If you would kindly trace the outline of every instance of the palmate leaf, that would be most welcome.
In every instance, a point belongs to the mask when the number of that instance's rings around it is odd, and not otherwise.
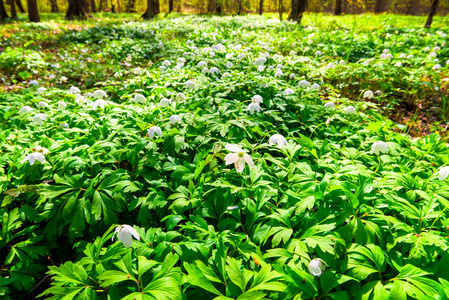
[[[198,267],[193,264],[190,264],[186,262],[185,261],[183,265],[186,270],[187,270],[188,274],[188,279],[189,284],[191,284],[195,286],[197,286],[207,291],[216,295],[223,296],[221,292],[212,284],[210,280],[206,278],[206,277]]]

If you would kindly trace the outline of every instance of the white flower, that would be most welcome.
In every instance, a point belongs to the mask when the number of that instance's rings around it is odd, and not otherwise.
[[[176,100],[179,101],[185,101],[186,97],[183,93],[178,93],[176,97]]]
[[[39,87],[37,90],[38,95],[39,94],[41,94],[47,89],[43,87]]]
[[[164,98],[161,99],[159,103],[159,105],[165,107],[163,106],[167,106],[171,104],[171,100],[168,99],[164,97]]]
[[[227,209],[229,210],[233,210],[238,209],[238,208],[237,204],[236,206],[228,206]]]
[[[324,107],[327,108],[335,108],[335,104],[332,102],[328,102],[324,104]]]
[[[254,163],[250,155],[246,153],[246,151],[241,149],[236,145],[232,144],[228,144],[224,147],[228,150],[234,153],[227,154],[224,159],[225,159],[225,164],[228,165],[234,163],[237,172],[242,172],[245,166],[245,161],[249,166],[254,167]]]
[[[318,50],[318,51],[315,52],[316,57],[317,56],[321,56],[322,54],[322,52]]]
[[[105,109],[103,108],[109,104],[104,100],[100,99],[96,100],[92,105],[92,109],[95,110],[96,110],[99,105],[102,108],[100,109]]]
[[[281,147],[288,144],[288,143],[284,136],[280,134],[274,134],[274,135],[270,137],[269,142],[268,142],[270,146],[276,144],[280,147]]]
[[[214,67],[213,66],[210,70],[210,73],[214,75],[214,74],[218,74],[220,71],[218,68]]]
[[[384,49],[383,52],[385,54],[389,52],[389,49]]]
[[[256,95],[252,97],[252,101],[255,103],[262,103],[263,101],[262,97],[260,95]]]
[[[366,92],[365,90],[363,97],[366,98],[373,98],[374,96],[373,92],[371,90],[367,90]]]
[[[414,58],[414,55],[411,54],[407,56],[407,59],[411,59]]]
[[[142,94],[138,93],[134,95],[133,101],[136,103],[146,103],[146,99],[147,100]]]
[[[344,109],[344,113],[349,114],[353,114],[357,111],[356,110],[353,106],[349,106]]]
[[[21,108],[19,112],[20,114],[24,113],[28,113],[32,111],[34,111],[32,110],[34,109],[29,106],[25,106]]]
[[[225,57],[227,60],[231,59],[233,57],[233,53],[227,53]]]
[[[140,75],[142,73],[142,69],[138,67],[134,69],[133,72],[135,75]]]
[[[284,96],[293,94],[294,92],[292,89],[288,88],[284,90],[283,94]]]
[[[439,63],[439,59],[435,59],[433,60],[435,63]]]
[[[200,61],[199,63],[198,61],[197,67],[203,67],[207,66],[207,63],[204,61]]]
[[[267,59],[265,57],[261,57],[256,59],[255,58],[255,63],[258,67],[259,66],[263,65],[266,61]]]
[[[211,51],[210,53],[209,51],[209,56],[212,58],[216,55],[215,52]]]
[[[170,66],[171,64],[171,62],[167,60],[164,60],[162,63],[163,66]]]
[[[314,90],[320,91],[321,90],[321,86],[319,84],[315,83],[311,86],[311,89],[316,89]]]
[[[296,78],[296,75],[293,73],[292,72],[289,76],[290,79],[292,80]]]
[[[133,235],[135,239],[140,241],[140,237],[136,230],[132,227],[132,226],[124,224],[126,225],[119,225],[115,230],[112,240],[113,241],[116,234],[118,235],[118,238],[123,245],[127,248],[131,247],[132,241],[132,237]]]
[[[247,112],[249,110],[251,114],[254,114],[254,111],[260,112],[261,108],[259,104],[254,102],[250,104],[249,104],[247,108]]]
[[[39,113],[35,115],[32,119],[33,122],[38,125],[42,125],[43,123],[43,121],[47,121],[47,117],[43,114],[41,113]]]
[[[67,104],[63,101],[60,101],[58,104],[58,110],[62,111],[66,109],[67,108]]]
[[[177,115],[172,115],[170,118],[171,123],[174,124],[178,122],[181,122],[181,118]]]
[[[332,63],[329,63],[326,67],[327,69],[334,68],[335,67],[334,63],[330,62]]]
[[[38,86],[39,84],[37,80],[31,80],[29,84],[31,85]]]
[[[160,66],[159,69],[161,73],[165,72],[166,68],[165,66]]]
[[[242,53],[243,54],[239,54],[237,57],[238,59],[242,59],[246,57],[246,55]]]
[[[299,83],[299,87],[304,88],[310,86],[310,83],[306,80],[301,80]]]
[[[27,156],[21,163],[22,164],[27,161],[29,161],[29,164],[32,166],[37,159],[41,164],[45,163],[45,158],[43,154],[39,152],[35,152],[37,153],[32,153],[28,155]]]
[[[107,96],[106,92],[102,90],[96,90],[93,94],[93,98],[102,99],[102,98],[106,98]]]
[[[85,97],[80,95],[79,93],[76,97],[75,101],[78,105],[82,105],[85,101]]]
[[[85,97],[89,98],[93,98],[93,94],[89,92],[87,92],[85,96]]]
[[[206,67],[204,67],[201,72],[202,74],[206,74],[205,75],[210,73],[209,69]]]
[[[433,68],[435,70],[437,70],[441,68],[442,66],[440,64],[436,64]]]
[[[449,65],[449,60],[447,60],[446,63],[446,65]]]
[[[378,141],[374,142],[371,148],[371,151],[377,155],[381,152],[383,153],[387,153],[388,151],[388,146],[385,142],[381,141]]]
[[[344,60],[340,60],[339,63],[339,65],[346,65],[346,62]]]
[[[49,152],[50,151],[46,148],[42,147],[39,145],[38,145],[34,147],[33,150],[34,152],[38,152],[44,155],[48,154]]]
[[[156,126],[151,127],[148,131],[147,135],[148,135],[151,140],[156,132],[159,137],[163,136],[162,135],[162,132],[160,127]]]
[[[258,67],[258,71],[261,72],[263,72],[265,68],[263,65],[259,65]]]
[[[232,68],[233,66],[232,62],[227,61],[229,62],[226,63],[226,67],[228,68]]]
[[[294,56],[292,55],[297,55],[297,52],[292,50],[292,51],[289,52],[289,55]]]
[[[402,67],[402,63],[401,62],[397,62],[395,65],[395,67],[399,67],[397,68]]]
[[[68,123],[66,122],[62,122],[64,123],[60,123],[58,127],[61,129],[68,129],[69,127]]]
[[[448,177],[449,173],[449,166],[444,166],[446,167],[442,167],[439,171],[439,180],[443,181]]]
[[[382,91],[381,90],[377,90],[373,93],[379,96],[382,95]]]
[[[228,72],[224,72],[226,73],[223,73],[221,79],[223,80],[229,77],[231,77],[231,76]]]
[[[184,64],[186,61],[186,59],[182,57],[181,57],[177,59],[177,64]]]
[[[441,47],[437,46],[433,48],[434,53],[435,52],[440,50],[440,48]]]
[[[69,79],[67,77],[63,76],[60,78],[60,82],[65,82]]]
[[[311,275],[319,277],[322,273],[325,269],[327,265],[322,259],[318,258],[315,258],[309,262],[308,269]]]
[[[432,52],[429,56],[433,58],[437,57],[437,53],[436,52]]]
[[[399,56],[400,59],[402,59],[406,57],[406,54],[405,53],[401,53]]]
[[[192,80],[188,80],[188,81],[184,83],[185,87],[191,89],[195,89],[195,84]]]
[[[276,69],[281,69],[285,67],[281,64],[278,64],[276,67]]]
[[[283,72],[281,70],[277,70],[275,73],[275,77],[280,78],[283,76]]]
[[[37,105],[38,108],[40,109],[47,108],[49,106],[46,102],[42,101],[40,101]]]
[[[72,86],[71,88],[70,86],[69,93],[72,94],[76,94],[81,93],[80,89],[76,87]]]

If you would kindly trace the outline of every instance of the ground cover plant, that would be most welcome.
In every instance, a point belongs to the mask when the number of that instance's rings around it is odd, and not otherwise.
[[[124,14],[122,20],[105,19],[85,23],[47,22],[26,28],[20,23],[3,28],[0,70],[3,83],[0,99],[1,253],[3,260],[0,293],[4,298],[97,299],[448,299],[449,295],[448,247],[449,225],[449,150],[447,139],[449,50],[446,26],[424,29],[388,16],[348,16],[346,24],[324,15],[309,15],[303,26],[259,16],[231,17],[182,16],[137,23]],[[406,110],[412,108],[413,114],[403,122]],[[419,128],[424,117],[428,119],[424,130]]]

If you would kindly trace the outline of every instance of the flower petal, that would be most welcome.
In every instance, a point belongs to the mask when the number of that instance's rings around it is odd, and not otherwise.
[[[236,171],[239,173],[241,173],[243,170],[245,166],[245,162],[243,158],[239,158],[234,164],[236,168]]]
[[[126,248],[127,248],[131,247],[132,239],[131,234],[127,228],[122,227],[119,234],[119,239]]]
[[[243,157],[244,160],[249,166],[254,167],[254,163],[250,155],[245,153]]]
[[[239,158],[238,154],[236,153],[230,153],[225,156],[225,164],[228,165],[229,165],[236,162]]]
[[[229,151],[234,152],[242,152],[244,151],[237,146],[237,145],[232,144],[228,144],[224,147]]]
[[[140,237],[136,230],[132,226],[128,225],[121,225],[125,228],[133,235],[135,239],[140,241]]]

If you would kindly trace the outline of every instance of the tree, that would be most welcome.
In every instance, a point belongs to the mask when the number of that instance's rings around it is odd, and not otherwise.
[[[280,21],[282,21],[283,7],[283,0],[279,0],[279,17]]]
[[[59,12],[59,8],[58,5],[57,0],[50,0],[49,3],[50,1],[51,8],[51,12]]]
[[[336,0],[335,4],[334,15],[341,15],[342,11],[342,0]]]
[[[259,5],[259,10],[258,12],[261,16],[263,13],[263,8],[264,0],[260,0]]]
[[[94,13],[96,12],[96,5],[95,0],[91,0],[91,12]]]
[[[439,0],[433,0],[431,4],[431,7],[424,27],[426,28],[430,28],[432,23],[433,18],[437,11],[439,3]]]
[[[292,0],[291,7],[292,5],[291,15],[290,13],[289,19],[295,21],[299,24],[301,22],[304,11],[305,12],[307,5],[307,1],[309,0]]]
[[[31,22],[40,22],[40,18],[39,14],[36,0],[27,0],[28,7],[28,11],[29,19]]]
[[[173,10],[174,5],[173,0],[169,0],[169,12],[170,14]]]
[[[9,17],[6,11],[3,0],[0,0],[0,20],[3,20]]]
[[[142,14],[142,18],[146,19],[150,19],[155,17],[160,11],[159,5],[159,1],[157,0],[147,0],[147,8],[143,15]]]
[[[374,13],[380,13],[381,11],[381,0],[376,0],[375,3],[374,9]]]
[[[136,2],[135,0],[129,0],[125,2],[125,12],[130,13],[136,12],[136,10],[135,6]]]
[[[16,0],[16,3],[18,7],[20,12],[22,13],[26,13],[26,12],[21,1],[22,0]]]
[[[11,18],[13,19],[17,19],[17,14],[14,0],[8,0],[9,2],[11,13]]]
[[[87,9],[85,0],[68,0],[69,4],[66,15],[66,19],[69,20],[73,20],[74,18],[78,18],[83,19],[87,18]]]

